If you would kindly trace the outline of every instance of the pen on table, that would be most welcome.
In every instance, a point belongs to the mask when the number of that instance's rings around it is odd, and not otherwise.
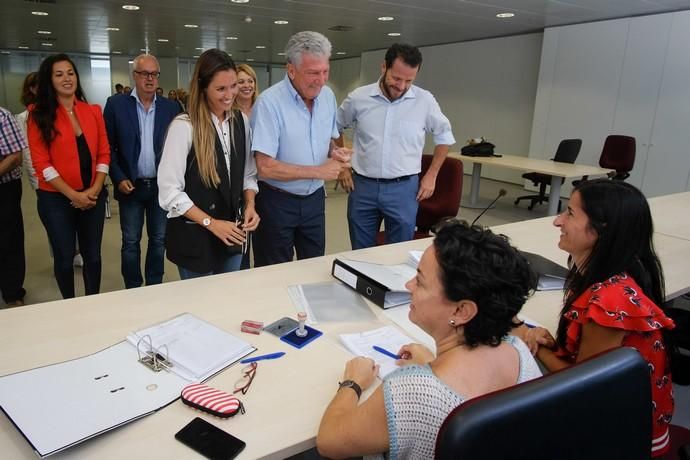
[[[401,356],[400,356],[385,349],[381,347],[377,346],[374,345],[373,348],[374,350],[387,356],[397,360],[401,359]]]
[[[263,355],[256,356],[244,359],[239,362],[242,364],[246,364],[258,361],[264,360],[268,360],[280,358],[286,354],[285,352],[278,352],[274,353]]]

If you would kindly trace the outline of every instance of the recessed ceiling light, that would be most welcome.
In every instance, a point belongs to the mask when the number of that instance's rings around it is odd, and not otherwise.
[[[229,40],[236,40],[239,38],[235,36],[227,36],[226,39]]]
[[[169,39],[161,38],[157,39],[157,41],[161,43],[165,43],[169,42]]]
[[[401,33],[397,32],[391,32],[386,35],[393,37],[396,37],[401,35]]]
[[[251,62],[255,61],[254,60],[253,58],[247,58],[246,61]]]
[[[346,55],[347,53],[343,51],[338,51],[340,52],[336,52],[336,55]]]
[[[37,33],[43,35],[49,35],[53,33],[50,31],[42,30],[38,30]]]
[[[53,46],[53,43],[49,43],[48,42],[44,43],[41,43],[42,46],[46,46],[51,47]]]
[[[196,47],[195,50],[203,51],[205,49],[201,47]]]
[[[109,31],[118,31],[121,30],[117,27],[108,27],[104,30]]]
[[[111,54],[122,54],[122,52],[117,50],[115,50],[111,52],[113,53]]]
[[[133,64],[134,61],[133,60],[129,60],[128,62],[129,64]]]
[[[121,7],[124,9],[130,11],[136,11],[140,9],[140,8],[138,5],[126,4]]]
[[[277,54],[277,55],[284,56],[287,54],[284,52],[280,52],[278,53]]]
[[[18,46],[18,49],[26,50],[30,48],[27,46]]]
[[[510,18],[515,16],[515,14],[514,13],[506,12],[507,13],[502,13],[496,14],[496,17],[501,18]]]
[[[232,3],[238,3],[240,4],[247,3],[250,1],[248,0],[231,0]]]
[[[47,16],[48,14],[47,12],[41,11],[32,11],[31,13],[32,15],[41,16]]]
[[[377,18],[379,19],[377,20],[382,21],[393,21],[394,19],[394,17],[390,16],[382,16]]]
[[[184,24],[184,27],[187,28],[197,28],[200,27],[196,24]]]
[[[255,48],[258,49],[264,49],[267,47],[263,45],[256,45]]]
[[[201,56],[199,55],[194,55],[191,57],[195,58],[199,58]]]
[[[9,51],[0,51],[0,54],[8,55],[11,54]]]
[[[147,52],[147,49],[145,48],[141,48],[140,51],[143,52]]]
[[[279,25],[285,25],[289,23],[288,21],[284,20],[276,20],[275,19],[274,24]]]

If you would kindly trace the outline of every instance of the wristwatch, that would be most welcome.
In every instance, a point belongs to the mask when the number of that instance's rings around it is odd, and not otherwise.
[[[362,392],[362,390],[359,384],[358,384],[352,380],[346,380],[342,382],[339,382],[339,389],[346,388],[350,388],[355,391],[358,400],[360,399]]]
[[[212,221],[213,220],[209,217],[207,217],[202,220],[202,225],[206,228],[208,228],[210,225]]]

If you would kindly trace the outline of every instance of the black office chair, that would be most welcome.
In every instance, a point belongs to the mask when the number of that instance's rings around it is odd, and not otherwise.
[[[539,185],[539,195],[533,195],[519,196],[514,203],[516,206],[520,201],[529,199],[531,202],[527,209],[532,210],[537,203],[541,204],[548,201],[546,194],[546,186],[551,184],[552,176],[550,175],[534,172],[529,172],[522,175],[522,177],[531,181],[535,186]],[[577,158],[582,144],[582,139],[565,139],[560,142],[555,155],[552,160],[557,162],[573,164]],[[558,211],[560,212],[561,204],[559,199]],[[562,184],[565,179],[561,179]]]
[[[652,437],[651,392],[648,365],[635,349],[625,347],[603,353],[581,363],[538,379],[467,401],[452,412],[442,425],[436,443],[436,459],[496,459],[529,460],[548,458],[563,460],[598,459],[649,460]]]

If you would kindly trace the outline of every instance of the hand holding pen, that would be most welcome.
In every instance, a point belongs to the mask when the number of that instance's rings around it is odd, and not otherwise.
[[[435,356],[433,352],[423,345],[414,343],[409,343],[411,344],[404,345],[397,353],[400,358],[397,362],[398,365],[404,365],[415,364],[424,365],[434,360]]]

